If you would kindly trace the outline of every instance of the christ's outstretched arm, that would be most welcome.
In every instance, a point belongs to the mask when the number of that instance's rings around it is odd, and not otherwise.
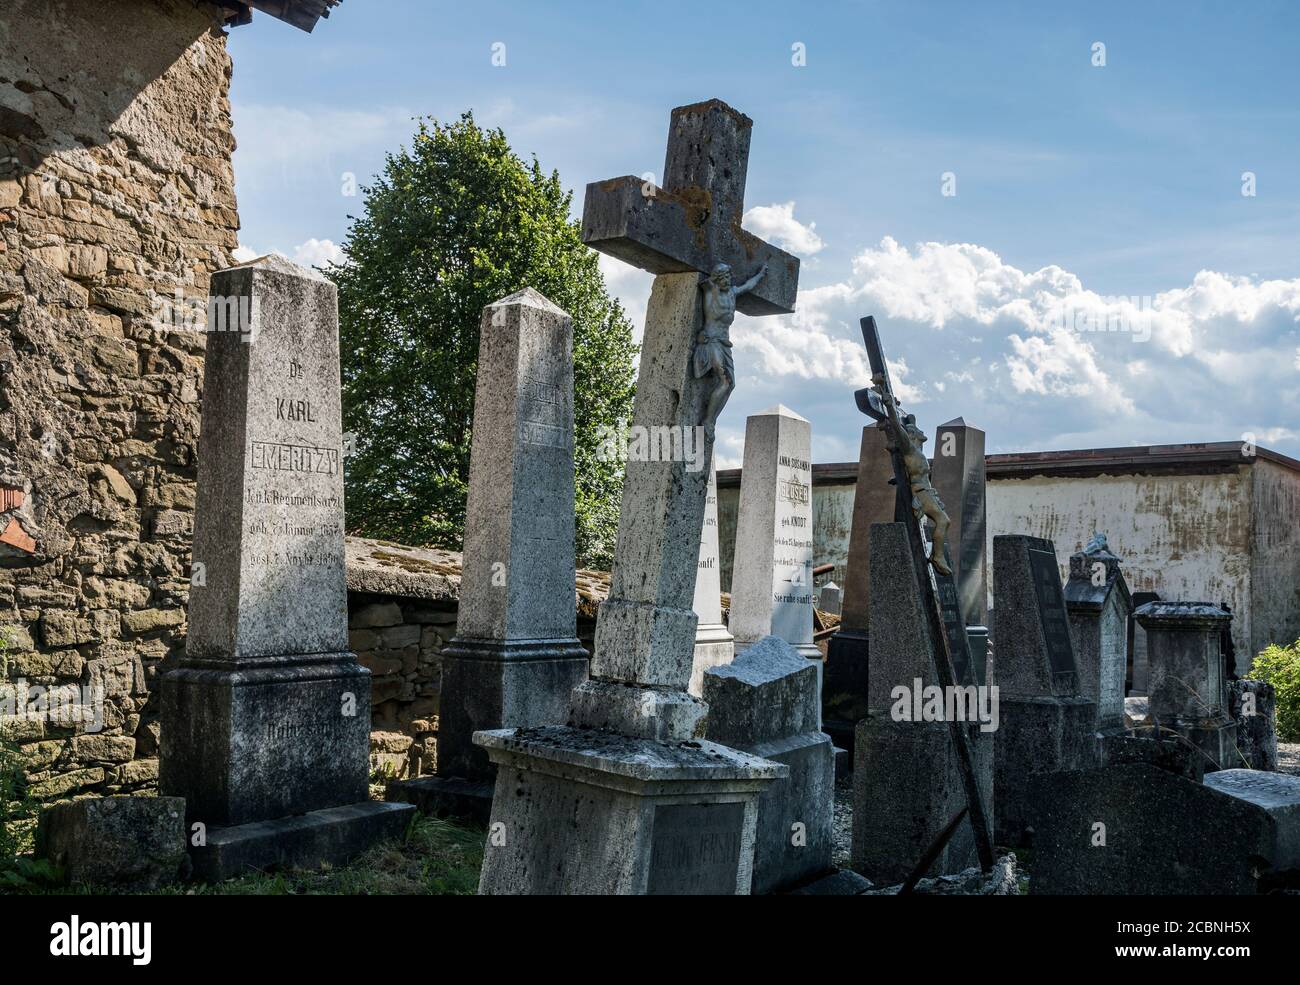
[[[735,295],[747,293],[757,286],[765,274],[767,269],[767,265],[763,264],[755,275],[747,281],[735,288]]]

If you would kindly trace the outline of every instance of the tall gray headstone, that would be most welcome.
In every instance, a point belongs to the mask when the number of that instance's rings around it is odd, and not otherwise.
[[[733,560],[730,623],[738,652],[768,635],[779,636],[807,658],[821,662],[821,653],[813,641],[811,422],[779,404],[748,418]]]
[[[1136,610],[1135,617],[1146,633],[1149,655],[1149,719],[1154,726],[1177,731],[1206,756],[1206,770],[1225,769],[1243,765],[1235,746],[1236,725],[1229,715],[1221,649],[1221,632],[1231,619],[1231,614],[1208,602],[1148,602]]]
[[[1120,568],[1120,560],[1108,550],[1104,537],[1099,535],[1082,551],[1071,555],[1069,573],[1064,592],[1079,671],[1080,693],[1097,704],[1097,728],[1109,733],[1124,729],[1124,705],[1127,656],[1128,623],[1132,610],[1131,595]]]
[[[977,663],[977,679],[984,680],[982,668],[986,659],[988,635],[988,568],[986,552],[986,513],[985,432],[959,417],[937,427],[931,476],[933,484],[944,504],[951,523],[949,554],[961,610],[970,644],[972,660]]]
[[[759,798],[753,885],[753,893],[764,893],[795,886],[830,870],[833,846],[832,814],[835,767],[831,739],[817,728],[820,713],[816,668],[787,642],[770,635],[747,648],[730,664],[709,669],[704,676],[704,697],[710,708],[707,735],[711,740],[787,766],[790,774],[767,788]]]
[[[688,689],[689,693],[698,697],[703,697],[703,674],[710,668],[729,663],[734,658],[734,638],[722,618],[720,576],[716,470],[711,467],[702,530],[693,608],[698,618],[692,671]]]
[[[1001,535],[994,537],[994,643],[1001,722],[995,745],[995,793],[998,805],[994,835],[1000,844],[1021,845],[1031,824],[1030,774],[1083,769],[1095,766],[1099,752],[1096,729],[1096,704],[1082,695],[1054,544],[1050,540],[1022,535]]]
[[[495,772],[486,753],[471,741],[475,730],[555,724],[566,720],[571,690],[587,678],[588,656],[576,637],[572,329],[570,317],[535,290],[527,288],[486,307],[482,314],[461,585],[456,636],[443,651],[437,775],[390,784],[389,798],[414,802],[437,814],[465,814],[485,822],[489,814]]]
[[[160,793],[185,798],[188,823],[205,825],[208,843],[194,852],[196,872],[210,879],[283,861],[340,860],[377,837],[400,833],[411,807],[368,802],[370,677],[348,648],[344,542],[343,457],[336,288],[331,282],[280,257],[268,257],[214,274],[204,381],[188,634],[184,656],[162,676]],[[310,826],[283,818],[314,813]]]
[[[751,889],[759,794],[789,773],[789,768],[700,738],[708,705],[688,693],[698,619],[692,608],[713,441],[711,410],[727,386],[724,345],[701,338],[706,325],[703,297],[712,299],[711,332],[725,334],[719,304],[734,302],[737,311],[757,315],[792,311],[797,290],[798,260],[740,229],[752,121],[717,99],[673,110],[663,189],[631,176],[588,185],[582,225],[584,242],[657,273],[649,301],[632,424],[703,442],[703,457],[627,462],[610,594],[598,612],[590,680],[573,690],[568,726],[478,732],[475,737],[498,767],[491,821],[507,836],[488,840],[480,886],[483,894],[520,893],[746,893]],[[727,263],[748,292],[723,294]],[[699,274],[715,277],[703,286]]]
[[[870,597],[870,529],[873,524],[894,522],[895,516],[895,498],[893,466],[885,429],[877,423],[862,430],[845,580],[843,590],[840,626],[828,642],[823,684],[824,728],[840,748],[854,749],[854,726],[867,715],[868,657]]]
[[[922,590],[914,568],[906,525],[888,522],[870,527],[871,586],[870,641],[872,663],[868,694],[868,714],[856,725],[853,785],[852,867],[875,882],[898,883],[907,877],[942,830],[968,803],[948,715],[947,695],[941,697],[945,718],[926,715],[926,702],[939,686],[932,656],[938,643],[931,639]],[[972,686],[952,707],[953,717],[966,722],[974,768],[989,811],[993,809],[993,748],[998,709]],[[959,826],[935,860],[928,874],[954,873],[978,863],[973,828],[965,823]],[[980,715],[988,719],[981,728]]]

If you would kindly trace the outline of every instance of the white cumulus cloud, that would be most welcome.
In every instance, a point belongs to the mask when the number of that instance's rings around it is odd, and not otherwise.
[[[928,428],[960,414],[988,431],[989,450],[1020,450],[1238,439],[1246,431],[1264,436],[1263,443],[1290,454],[1300,453],[1300,401],[1295,374],[1300,365],[1300,278],[1266,280],[1205,270],[1188,284],[1141,297],[1111,297],[1086,286],[1078,275],[1052,264],[1027,272],[1007,263],[994,251],[976,244],[922,242],[909,248],[886,236],[876,247],[861,250],[842,279],[802,289],[794,315],[737,319],[732,335],[740,374],[811,418],[815,428],[846,434],[863,423],[853,407],[851,390],[870,382],[858,322],[866,314],[877,316],[900,400],[913,404]]]
[[[745,212],[742,218],[742,225],[751,232],[763,239],[771,241],[782,248],[802,257],[812,256],[824,248],[825,244],[815,230],[815,223],[805,224],[794,218],[795,201],[754,207]]]
[[[341,262],[343,258],[343,249],[328,239],[311,238],[295,247],[291,260],[299,265],[311,267]]]

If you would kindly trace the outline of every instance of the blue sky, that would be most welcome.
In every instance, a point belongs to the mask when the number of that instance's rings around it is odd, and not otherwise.
[[[591,179],[661,171],[671,107],[719,96],[755,119],[747,195],[747,226],[804,257],[798,313],[783,318],[738,319],[733,331],[739,385],[719,424],[719,465],[740,464],[745,415],[781,401],[813,420],[816,461],[853,460],[861,424],[851,392],[868,381],[856,320],[876,314],[906,406],[927,430],[959,414],[986,429],[992,452],[1244,438],[1300,458],[1300,124],[1300,5],[1278,1],[1242,7],[1196,2],[1054,4],[1028,3],[448,3],[425,0],[347,0],[310,37],[263,15],[231,34],[237,182],[245,246],[314,262],[333,254],[362,200],[342,194],[347,172],[364,184],[382,165],[384,152],[408,140],[418,114],[449,119],[469,108],[579,192]],[[650,278],[612,260],[603,264],[610,285],[640,322]],[[504,44],[505,65],[492,64],[496,43]],[[806,64],[793,65],[795,44],[804,45]]]

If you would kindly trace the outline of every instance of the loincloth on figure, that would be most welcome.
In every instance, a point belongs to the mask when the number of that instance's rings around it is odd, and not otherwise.
[[[715,366],[723,367],[728,378],[734,379],[734,359],[732,354],[730,341],[724,339],[702,336],[695,346],[693,357],[693,369],[696,378],[701,378],[708,374]]]

